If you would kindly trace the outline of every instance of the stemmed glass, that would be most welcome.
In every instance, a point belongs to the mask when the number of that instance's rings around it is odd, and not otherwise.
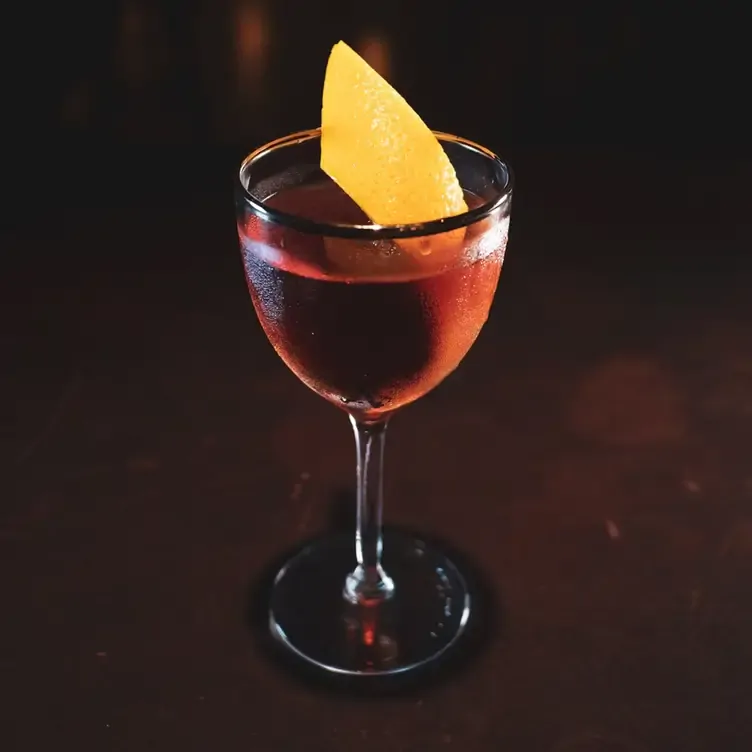
[[[384,675],[416,669],[444,653],[463,634],[471,615],[471,596],[464,576],[444,553],[409,535],[382,529],[382,479],[385,435],[390,418],[400,408],[427,393],[457,367],[474,342],[488,316],[503,260],[508,234],[513,182],[511,171],[496,155],[478,144],[447,134],[436,133],[455,169],[470,209],[461,215],[414,225],[385,226],[370,224],[320,169],[320,128],[286,136],[257,149],[241,163],[236,194],[237,227],[248,286],[261,325],[279,356],[306,385],[347,413],[353,428],[357,453],[357,524],[354,538],[332,535],[307,546],[284,565],[274,581],[269,608],[269,628],[279,642],[299,657],[328,671],[356,675]]]

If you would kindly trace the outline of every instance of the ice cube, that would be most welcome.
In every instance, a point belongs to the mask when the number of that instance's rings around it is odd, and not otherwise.
[[[369,241],[327,237],[325,243],[327,258],[339,273],[361,277],[389,277],[415,271],[415,261],[392,240],[384,239]]]

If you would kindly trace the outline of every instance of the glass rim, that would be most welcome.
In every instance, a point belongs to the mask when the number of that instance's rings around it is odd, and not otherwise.
[[[420,223],[388,225],[376,224],[358,224],[322,222],[270,207],[250,193],[243,182],[243,174],[253,163],[278,149],[299,144],[320,137],[322,131],[320,127],[296,132],[271,141],[255,149],[242,160],[237,177],[245,201],[249,204],[256,215],[280,225],[310,234],[351,239],[373,240],[421,237],[438,234],[470,226],[486,218],[508,201],[513,192],[514,180],[512,169],[493,152],[477,143],[442,131],[432,131],[439,140],[460,145],[490,160],[506,177],[506,181],[498,196],[474,208],[457,215]]]

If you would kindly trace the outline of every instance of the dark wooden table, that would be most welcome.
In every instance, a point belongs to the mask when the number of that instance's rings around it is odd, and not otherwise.
[[[474,566],[485,589],[484,622],[465,661],[419,685],[373,696],[305,681],[273,660],[255,631],[254,596],[271,563],[293,545],[332,526],[352,486],[354,451],[345,416],[310,393],[286,370],[260,332],[244,284],[233,225],[232,170],[245,138],[159,138],[159,121],[151,110],[142,115],[148,137],[122,135],[112,123],[57,132],[66,149],[49,157],[59,178],[45,190],[24,188],[2,237],[0,553],[0,748],[31,752],[62,746],[86,751],[299,750],[434,750],[560,752],[742,752],[752,745],[752,298],[750,291],[749,165],[737,159],[669,157],[659,149],[510,143],[479,118],[468,120],[470,132],[507,155],[519,175],[508,257],[491,319],[467,361],[440,388],[394,420],[389,441],[386,513],[389,521],[447,540]],[[248,148],[277,124],[305,127],[279,105],[269,124],[249,130]],[[172,106],[120,92],[114,101],[169,114]]]

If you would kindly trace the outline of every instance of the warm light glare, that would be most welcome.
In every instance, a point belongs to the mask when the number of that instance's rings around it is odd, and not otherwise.
[[[356,51],[382,76],[388,80],[391,78],[391,52],[388,40],[382,35],[378,33],[368,33],[361,38],[355,47]]]
[[[63,101],[62,108],[62,119],[68,125],[75,127],[84,127],[88,122],[91,112],[91,91],[87,82],[79,82],[68,91]]]
[[[237,10],[235,34],[236,57],[238,69],[238,82],[241,93],[246,94],[255,94],[259,87],[264,74],[268,57],[269,28],[268,17],[266,9],[260,2],[244,2],[239,5]]]
[[[366,646],[373,646],[374,642],[374,630],[372,624],[366,624],[363,629],[363,641]]]
[[[150,26],[153,20],[144,4],[136,0],[129,0],[123,4],[119,23],[117,52],[118,66],[127,85],[135,89],[144,85],[153,75],[148,37]]]

